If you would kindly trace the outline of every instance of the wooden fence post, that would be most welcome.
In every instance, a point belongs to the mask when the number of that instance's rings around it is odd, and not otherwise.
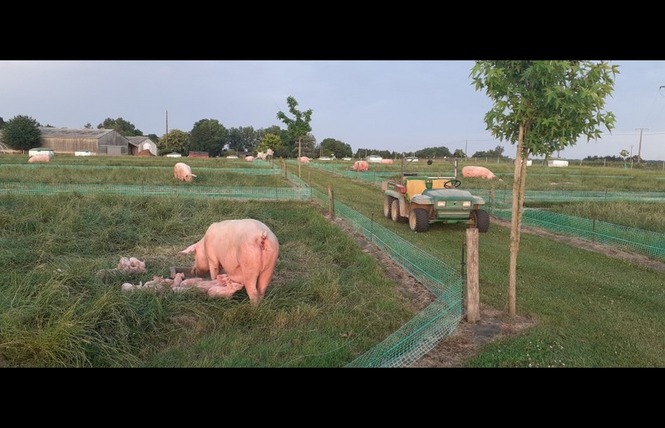
[[[328,185],[328,189],[329,207],[329,212],[331,219],[335,220],[334,200],[334,193],[331,185]]]
[[[478,228],[466,228],[467,261],[466,290],[465,309],[467,322],[474,323],[480,319],[479,312],[479,283]]]

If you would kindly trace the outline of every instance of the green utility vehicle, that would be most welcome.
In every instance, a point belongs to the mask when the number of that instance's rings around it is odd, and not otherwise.
[[[444,177],[412,176],[404,175],[400,183],[388,180],[382,182],[382,189],[384,193],[384,204],[383,208],[384,216],[396,222],[408,222],[411,230],[417,232],[427,232],[431,223],[465,223],[483,233],[488,231],[490,223],[489,213],[483,209],[485,202],[483,198],[472,195],[469,191],[458,189],[462,182],[455,177]]]

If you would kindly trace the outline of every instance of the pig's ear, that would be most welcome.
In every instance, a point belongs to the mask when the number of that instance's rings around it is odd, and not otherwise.
[[[197,244],[192,244],[184,250],[179,252],[185,254],[192,253],[196,253],[196,248]]]

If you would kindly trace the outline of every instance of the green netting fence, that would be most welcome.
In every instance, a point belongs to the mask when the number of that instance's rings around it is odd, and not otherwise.
[[[339,215],[357,231],[363,234],[436,296],[435,300],[415,317],[383,341],[350,363],[346,367],[402,367],[411,365],[432,349],[445,337],[449,335],[455,330],[461,319],[463,311],[463,290],[464,280],[460,272],[406,241],[393,232],[352,209],[342,203],[335,201],[334,207],[335,215]],[[315,190],[312,195],[325,205],[329,202],[327,196]]]
[[[525,201],[532,202],[599,202],[622,201],[654,202],[665,203],[665,192],[659,192],[616,191],[563,191],[559,190],[555,191],[543,191],[527,190],[525,193]],[[494,205],[499,208],[510,208],[512,201],[512,189],[498,189],[494,190],[484,189],[480,191],[473,189],[473,193],[485,192],[485,196],[489,198],[491,191]]]
[[[39,194],[69,193],[74,192],[82,194],[105,194],[163,196],[212,197],[221,197],[230,199],[253,200],[306,200],[311,198],[311,192],[309,188],[303,186],[293,187],[240,187],[157,185],[85,184],[61,184],[4,182],[0,184],[0,193]]]
[[[665,234],[613,224],[601,221],[551,212],[543,209],[524,208],[522,221],[523,225],[534,226],[562,235],[567,235],[610,246],[646,255],[655,259],[665,261]],[[492,214],[499,218],[510,220],[512,216],[511,211],[506,209],[495,209]]]
[[[377,246],[424,285],[435,296],[435,300],[411,320],[380,343],[347,365],[347,367],[402,367],[411,365],[432,349],[444,338],[454,332],[463,316],[463,293],[464,279],[460,272],[404,240],[394,233],[340,202],[335,200],[334,212]],[[310,187],[295,174],[288,173],[287,177],[295,187],[229,187],[207,186],[141,185],[10,183],[6,182],[0,183],[0,193],[35,194],[50,194],[68,192],[87,194],[156,195],[254,200],[314,200],[328,207],[328,196]],[[571,235],[644,253],[657,259],[665,259],[665,238],[663,234],[535,209],[525,209],[523,223],[540,227],[558,233]],[[562,200],[569,201],[576,197],[586,200],[646,200],[664,201],[665,195],[633,192],[526,192],[526,200]],[[510,220],[511,190],[486,190],[473,191],[489,201],[488,207],[493,216]],[[256,174],[256,170],[239,168],[237,172]],[[371,181],[379,181],[382,177],[376,174]]]
[[[405,240],[398,235],[335,199],[333,208],[336,216],[343,218],[347,223],[387,254],[399,265],[413,276],[435,296],[435,300],[412,319],[380,343],[347,365],[347,367],[365,368],[384,367],[403,367],[411,365],[431,350],[444,338],[454,332],[463,315],[463,292],[464,280],[460,272]],[[328,206],[329,200],[327,195],[312,188],[312,197],[324,207]],[[304,182],[295,175],[289,174],[289,180],[299,185],[306,186]]]
[[[598,220],[562,214],[539,208],[524,208],[522,224],[537,227],[559,234],[575,237],[645,255],[658,260],[665,260],[665,234],[647,230],[615,224]],[[598,202],[623,201],[665,203],[665,194],[661,192],[621,192],[599,191],[525,191],[525,201],[530,203],[539,202],[571,202],[575,201]],[[489,209],[492,215],[505,220],[510,220],[512,216],[512,190],[491,190],[473,191],[489,201]]]

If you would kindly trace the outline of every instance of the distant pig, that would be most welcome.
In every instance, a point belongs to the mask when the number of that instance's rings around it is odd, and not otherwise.
[[[479,166],[466,166],[462,168],[462,176],[466,178],[481,178],[489,180],[493,179],[498,177],[494,173],[487,168]],[[500,182],[504,180],[499,179]]]
[[[191,182],[194,177],[198,177],[194,174],[193,174],[190,166],[182,162],[179,162],[174,165],[174,177],[179,180],[185,182]]]
[[[360,161],[355,161],[352,167],[353,172],[354,171],[368,171],[369,167],[369,163],[368,162],[363,160],[358,160]]]
[[[221,268],[228,276],[228,282],[242,284],[245,288],[251,303],[257,305],[263,298],[267,288],[272,280],[279,253],[279,243],[276,236],[267,225],[256,219],[240,219],[226,220],[214,223],[209,226],[202,239],[180,252],[185,254],[194,253],[195,259],[192,271],[195,275],[209,274],[211,279],[217,279]]]
[[[35,155],[30,157],[28,160],[29,163],[48,163],[50,160],[50,155],[41,154],[39,155]]]

